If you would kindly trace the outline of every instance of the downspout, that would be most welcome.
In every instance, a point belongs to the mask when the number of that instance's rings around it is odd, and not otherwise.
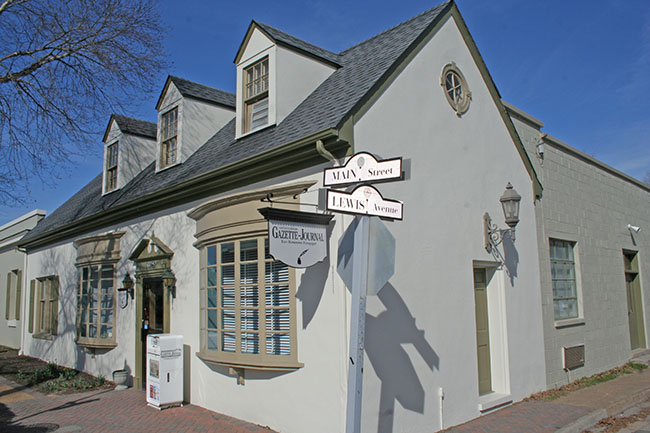
[[[330,152],[326,149],[322,140],[318,139],[315,146],[318,153],[325,159],[334,163],[335,167],[340,165],[338,161],[331,152]]]

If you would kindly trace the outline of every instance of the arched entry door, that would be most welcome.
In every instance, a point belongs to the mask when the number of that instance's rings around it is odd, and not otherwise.
[[[163,276],[171,270],[171,260],[174,253],[163,243],[153,235],[148,239],[143,239],[129,258],[136,263],[136,278],[135,299],[136,303],[135,350],[136,359],[134,385],[136,387],[145,387],[146,345],[146,339],[149,334],[170,332],[170,287],[166,287],[163,281]]]

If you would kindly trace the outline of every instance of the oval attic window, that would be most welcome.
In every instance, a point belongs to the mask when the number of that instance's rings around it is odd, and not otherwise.
[[[471,99],[471,93],[468,88],[467,83],[463,75],[454,62],[452,62],[443,68],[441,79],[441,85],[449,103],[459,117],[468,110]]]

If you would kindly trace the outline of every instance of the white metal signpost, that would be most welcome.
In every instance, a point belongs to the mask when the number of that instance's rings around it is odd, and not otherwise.
[[[401,220],[403,213],[403,207],[400,201],[385,199],[377,189],[369,185],[357,186],[351,193],[331,190],[327,191],[327,210],[355,214],[358,222],[354,235],[352,283],[350,288],[352,293],[350,343],[350,367],[349,372],[346,417],[346,433],[360,433],[364,353],[366,300],[369,288],[370,235],[370,216]],[[345,166],[324,170],[324,185],[346,185],[363,182],[374,182],[402,180],[402,158],[379,161],[370,153],[362,152],[350,157]],[[376,280],[370,290],[375,293],[387,282],[376,288]],[[385,273],[387,279],[393,274]]]

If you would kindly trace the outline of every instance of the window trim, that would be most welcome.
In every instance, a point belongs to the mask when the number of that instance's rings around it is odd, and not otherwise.
[[[106,146],[105,156],[104,173],[104,193],[112,192],[118,189],[118,184],[119,176],[119,140],[117,140]],[[111,161],[111,151],[114,146],[115,150],[115,161],[114,165],[109,165]],[[109,182],[109,175],[114,171],[114,183]]]
[[[266,283],[262,280],[264,273],[260,273],[268,259],[259,255],[261,250],[264,255],[264,240],[268,238],[267,230],[257,230],[243,234],[226,236],[215,239],[201,246],[200,259],[200,351],[196,354],[201,359],[207,362],[225,366],[261,370],[296,370],[304,365],[297,360],[297,336],[296,313],[296,282],[295,269],[288,267],[289,302],[288,308],[290,317],[289,321],[290,355],[268,355],[265,350],[265,340],[267,332],[265,323],[266,319],[265,291]],[[208,318],[207,255],[208,248],[214,246],[218,252],[219,246],[228,243],[239,244],[243,241],[257,239],[258,258],[256,261],[258,265],[258,317],[259,353],[254,354],[241,352],[240,336],[243,331],[240,322],[241,306],[238,290],[239,284],[235,282],[235,301],[234,310],[237,324],[234,332],[237,336],[235,342],[237,352],[225,352],[221,350],[211,350],[207,348],[208,340]],[[236,245],[234,266],[236,270],[240,264],[240,258],[236,255],[240,248]],[[218,303],[221,285],[216,285]],[[212,267],[218,268],[221,263],[219,258]],[[221,306],[216,309],[221,311]]]
[[[158,156],[157,166],[159,170],[163,170],[180,163],[180,146],[179,133],[181,118],[180,104],[176,104],[166,108],[160,115],[159,137]],[[164,125],[165,117],[176,111],[175,128],[174,135],[167,136]],[[166,144],[171,143],[173,139],[175,146],[175,158],[171,163],[166,160],[167,151],[165,149]]]
[[[548,254],[552,304],[554,323],[556,328],[561,328],[579,325],[585,324],[583,312],[582,297],[580,277],[580,269],[578,261],[579,251],[578,242],[575,240],[556,237],[548,237]],[[556,299],[553,281],[553,263],[555,260],[551,256],[551,246],[552,242],[561,242],[569,244],[572,248],[573,258],[572,262],[575,282],[575,298],[577,314],[575,317],[559,318],[555,317],[555,303]],[[574,299],[572,298],[561,298],[564,299]]]
[[[240,192],[214,199],[201,204],[189,212],[188,216],[196,221],[195,246],[200,252],[199,270],[200,274],[200,303],[199,307],[200,321],[204,319],[202,310],[207,309],[207,281],[206,274],[203,270],[207,261],[206,246],[223,242],[251,237],[268,235],[268,223],[258,211],[259,200],[271,192],[278,201],[300,203],[297,193],[315,184],[315,180],[278,185]],[[291,355],[294,359],[283,359],[273,363],[263,363],[253,359],[240,360],[226,359],[202,349],[207,346],[207,334],[202,333],[202,329],[207,329],[207,314],[204,322],[199,323],[200,339],[200,350],[195,354],[206,363],[228,367],[261,370],[287,371],[299,369],[305,365],[298,361],[298,319],[295,300],[296,284],[295,270],[289,267],[289,272],[293,274],[294,287],[290,288],[291,316],[291,337],[295,342],[295,348]],[[289,204],[280,203],[276,205],[281,208],[289,208]]]
[[[75,341],[80,346],[101,348],[104,347],[116,347],[116,316],[117,312],[116,307],[116,289],[117,275],[116,262],[100,262],[98,263],[87,263],[78,265],[77,287],[76,298],[77,302],[76,309],[76,321],[75,319],[76,334]],[[86,334],[83,338],[80,334],[81,328],[80,317],[81,319],[81,292],[83,281],[83,269],[88,267],[88,281],[90,281],[90,276],[92,271],[91,267],[98,267],[97,308],[97,332],[100,333],[101,319],[101,281],[110,279],[109,278],[103,279],[101,275],[104,266],[110,266],[113,268],[111,280],[112,280],[112,333],[111,337],[106,338],[96,337],[89,337],[88,327]],[[89,326],[91,322],[87,321],[85,325]]]
[[[59,292],[60,283],[58,275],[51,275],[47,276],[39,277],[34,280],[34,284],[35,322],[33,328],[33,338],[50,339],[58,335]]]
[[[121,231],[117,231],[104,234],[97,235],[75,240],[73,244],[77,251],[77,257],[75,265],[77,269],[78,274],[76,278],[76,306],[75,310],[76,314],[75,323],[76,330],[75,341],[77,345],[92,348],[111,348],[117,346],[116,340],[117,328],[117,309],[116,311],[117,297],[116,293],[117,285],[117,263],[119,262],[121,252],[120,248],[121,238],[125,232]],[[100,266],[100,267],[105,265],[113,265],[112,285],[113,291],[113,317],[112,321],[113,331],[111,338],[104,339],[98,338],[80,337],[79,333],[80,311],[80,297],[82,285],[83,271],[83,267]],[[101,323],[99,317],[97,324]],[[101,297],[101,290],[98,291]]]
[[[458,66],[452,61],[444,66],[440,78],[440,84],[446,99],[458,117],[459,117],[466,113],[470,106],[472,98],[472,94],[469,88],[467,81]],[[451,96],[447,87],[447,74],[454,74],[458,80],[458,86],[462,92],[460,100],[452,96]]]
[[[8,326],[15,327],[16,323],[20,320],[22,289],[22,270],[18,269],[14,269],[7,273],[6,284],[6,295],[5,316]],[[11,308],[12,300],[14,300],[13,305],[13,309]],[[13,323],[13,325],[9,325],[9,323]]]
[[[243,110],[242,131],[242,135],[247,134],[261,129],[271,124],[270,123],[270,79],[271,75],[270,70],[270,56],[267,54],[261,58],[247,65],[242,68],[242,106]],[[261,76],[253,81],[262,80],[266,77],[266,88],[250,96],[248,95],[247,88],[249,86],[248,77],[248,71],[266,62],[266,74]],[[266,114],[266,122],[254,128],[252,126],[252,121],[253,109],[255,105],[264,100],[267,100]]]

